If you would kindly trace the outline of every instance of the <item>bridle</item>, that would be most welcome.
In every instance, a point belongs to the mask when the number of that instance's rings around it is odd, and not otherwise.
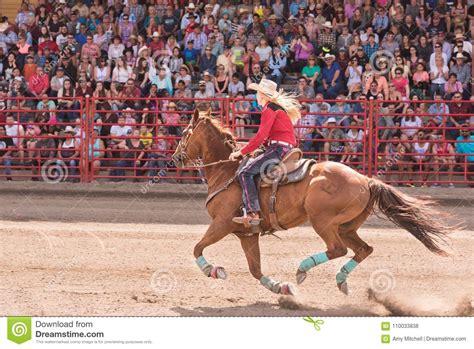
[[[189,140],[193,133],[202,123],[206,121],[206,119],[200,119],[197,123],[195,127],[193,127],[193,121],[191,121],[189,125],[183,130],[184,137],[182,137],[179,143],[178,147],[179,151],[173,158],[173,160],[177,166],[176,161],[180,161],[184,167],[185,162],[187,161],[191,163],[191,166],[186,166],[193,168],[201,168],[208,167],[216,165],[223,163],[232,162],[229,159],[216,161],[211,163],[205,164],[200,159],[198,160],[193,159],[188,155],[186,151],[188,144]],[[224,141],[225,144],[231,144],[227,141]]]

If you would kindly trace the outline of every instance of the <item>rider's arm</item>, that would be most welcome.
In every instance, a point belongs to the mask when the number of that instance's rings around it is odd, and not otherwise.
[[[258,148],[268,137],[276,116],[276,112],[270,109],[271,108],[266,108],[262,113],[261,119],[261,123],[258,131],[254,138],[253,137],[245,147],[241,149],[241,155],[245,155],[252,152]]]

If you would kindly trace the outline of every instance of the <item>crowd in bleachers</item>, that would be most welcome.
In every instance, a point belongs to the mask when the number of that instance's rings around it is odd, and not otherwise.
[[[84,117],[92,109],[94,117],[91,171],[95,173],[106,167],[109,176],[116,180],[123,178],[126,169],[132,168],[136,175],[166,175],[169,156],[194,108],[211,109],[218,115],[224,107],[222,100],[230,98],[231,122],[238,137],[244,139],[252,136],[259,121],[259,110],[248,84],[267,78],[300,96],[304,111],[297,130],[301,148],[311,156],[357,164],[368,136],[366,100],[380,101],[372,118],[380,129],[378,154],[388,154],[399,147],[392,142],[399,140],[414,163],[429,158],[428,167],[434,170],[445,165],[453,169],[459,161],[473,163],[474,100],[472,96],[472,39],[474,35],[474,6],[472,0],[217,0],[43,0],[33,1],[23,0],[15,18],[0,18],[0,164],[6,177],[10,178],[12,163],[32,167],[33,178],[38,179],[38,165],[49,159],[59,158],[70,167],[73,180],[77,175],[80,143],[84,141]],[[436,153],[438,144],[446,144],[443,154],[450,158],[448,164],[442,156],[427,155],[422,159],[414,153]],[[416,142],[428,139],[429,148]],[[91,106],[83,101],[91,96]]]

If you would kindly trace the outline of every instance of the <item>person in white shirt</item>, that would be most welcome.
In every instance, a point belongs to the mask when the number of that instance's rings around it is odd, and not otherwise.
[[[18,123],[11,114],[7,114],[5,127],[6,135],[12,138],[15,148],[21,149],[18,152],[21,162],[23,162],[24,155],[22,138],[18,138],[24,136],[25,132],[23,126]]]

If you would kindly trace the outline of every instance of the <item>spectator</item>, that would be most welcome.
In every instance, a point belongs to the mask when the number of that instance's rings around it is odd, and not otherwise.
[[[469,128],[469,124],[464,124],[461,129],[460,136],[456,140],[456,154],[460,157],[460,161],[463,167],[464,171],[468,172],[467,176],[468,180],[472,182],[474,178],[473,171],[474,173],[474,137],[471,133]],[[470,184],[471,187],[474,187],[474,184]]]
[[[0,166],[3,170],[3,172],[6,176],[7,182],[12,180],[11,174],[12,174],[11,168],[12,164],[12,150],[15,146],[12,138],[6,134],[5,126],[0,125]]]
[[[433,160],[434,164],[433,167],[435,179],[435,183],[431,187],[439,187],[440,177],[440,171],[444,167],[448,167],[448,171],[447,175],[449,184],[448,185],[449,188],[454,188],[453,179],[453,175],[454,167],[456,163],[455,156],[455,151],[453,145],[448,142],[444,140],[442,135],[432,135],[432,139],[436,142],[432,144]]]
[[[244,95],[243,91],[239,91],[236,96],[236,100],[234,104],[234,109],[235,113],[234,117],[235,127],[237,138],[245,138],[245,125],[250,123],[249,113],[251,109],[250,101],[244,99]]]
[[[317,91],[323,93],[324,97],[328,99],[334,99],[341,92],[343,88],[342,81],[342,74],[340,66],[337,62],[334,62],[335,56],[331,54],[325,54],[323,58],[325,64],[322,70],[322,85],[317,88]]]
[[[295,95],[300,96],[297,98],[304,100],[309,100],[314,98],[315,96],[314,89],[313,87],[308,85],[308,81],[306,77],[305,76],[301,76],[298,80],[298,84],[295,90]]]
[[[363,70],[362,66],[360,66],[356,57],[352,57],[350,62],[345,71],[345,76],[347,79],[348,95],[351,96],[353,92],[362,90],[361,78],[362,76]]]
[[[222,65],[217,68],[217,73],[214,79],[213,86],[213,90],[215,90],[216,94],[216,96],[222,97],[226,95],[228,91],[229,81],[229,77],[225,72],[225,67]],[[206,71],[207,75],[211,75],[207,72]]]
[[[294,53],[295,57],[295,61],[298,71],[302,70],[304,66],[306,66],[308,58],[314,53],[314,48],[311,42],[309,42],[307,35],[302,35],[301,38],[292,41],[291,49]],[[334,41],[334,48],[335,46],[335,39]]]
[[[113,81],[117,81],[122,84],[125,84],[129,78],[131,78],[133,72],[131,67],[126,64],[125,58],[123,56],[119,57],[118,57],[116,61],[116,65],[112,73],[112,79]]]
[[[79,178],[76,177],[77,173],[77,169],[79,152],[79,148],[77,144],[76,145],[75,130],[69,124],[64,131],[65,137],[64,141],[60,142],[58,146],[58,159],[66,165],[68,166],[69,172],[68,172],[71,177],[73,182],[78,182]]]
[[[196,106],[199,110],[204,111],[208,110],[210,108],[211,104],[210,98],[214,98],[214,95],[210,94],[206,89],[206,83],[204,80],[200,80],[202,81],[199,81],[199,90],[195,93],[194,98],[197,99],[205,99],[202,101],[196,101]]]
[[[323,136],[325,141],[324,146],[324,160],[329,161],[332,157],[340,158],[341,156],[340,154],[344,152],[345,148],[344,143],[345,135],[342,129],[336,126],[336,118],[330,117],[327,122],[323,131]]]
[[[463,92],[463,96],[466,100],[470,94],[471,88],[471,70],[470,66],[466,62],[466,57],[458,52],[455,57],[455,62],[449,71],[450,74],[456,74],[457,79],[461,84]]]
[[[78,113],[71,110],[77,110],[79,107],[79,103],[73,99],[75,96],[75,90],[70,79],[65,79],[62,88],[58,92],[58,109],[63,111],[58,112],[58,122],[67,122],[76,119]]]
[[[312,54],[308,59],[308,63],[302,70],[302,76],[306,78],[306,80],[309,84],[311,86],[316,89],[318,87],[316,83],[318,81],[320,85],[321,78],[320,80],[320,77],[321,69],[319,65],[316,64],[316,57]]]
[[[341,94],[336,97],[336,103],[330,108],[330,112],[333,113],[334,117],[337,126],[342,126],[347,127],[349,126],[351,122],[351,118],[350,114],[351,112],[351,108],[349,104],[345,102],[345,96]]]
[[[245,90],[245,86],[241,80],[239,79],[239,75],[238,73],[234,73],[228,86],[228,90],[230,97],[234,97],[238,95],[240,91],[242,93],[242,97]]]
[[[216,75],[216,70],[217,58],[212,53],[212,49],[209,45],[205,48],[205,52],[201,57],[199,61],[199,67],[201,72],[207,71],[208,72],[212,75]]]
[[[36,74],[32,75],[28,81],[28,86],[30,91],[36,96],[40,96],[44,94],[49,88],[49,77],[44,71],[42,67],[37,67],[36,70]]]

